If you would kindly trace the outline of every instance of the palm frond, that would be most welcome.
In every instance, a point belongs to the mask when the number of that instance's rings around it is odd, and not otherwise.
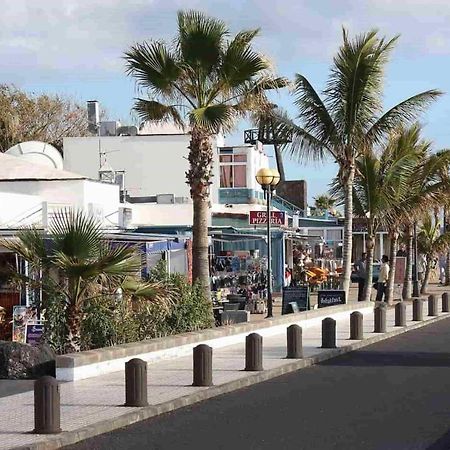
[[[199,70],[206,74],[214,67],[219,65],[221,55],[224,43],[224,38],[229,32],[224,22],[218,19],[210,17],[199,11],[190,10],[188,11],[179,11],[177,15],[178,19],[178,30],[177,43],[181,59],[193,69],[197,71]]]
[[[231,106],[223,104],[217,104],[195,109],[190,112],[190,122],[191,126],[198,126],[214,135],[221,130],[229,130],[233,125],[234,120],[236,116],[236,112]]]
[[[343,42],[334,60],[329,80],[325,92],[328,110],[332,111],[336,126],[344,137],[347,145],[359,144],[354,139],[362,139],[361,131],[366,129],[368,123],[380,112],[382,107],[381,100],[382,86],[384,75],[384,69],[390,53],[399,37],[397,36],[389,40],[377,37],[377,29],[358,35],[354,39],[349,39],[347,31],[343,29]]]
[[[87,215],[82,211],[64,208],[55,213],[49,229],[54,246],[55,253],[58,252],[70,257],[79,258],[89,258],[97,254],[100,248],[102,240],[102,235],[100,223],[91,216]]]
[[[304,76],[297,74],[295,78],[294,89],[295,103],[299,112],[299,117],[302,121],[302,128],[309,134],[314,136],[316,140],[322,143],[322,146],[330,148],[339,147],[342,143],[334,122],[322,99],[309,82]],[[296,151],[302,151],[301,146]],[[295,153],[295,145],[293,145]]]
[[[34,266],[34,268],[39,269],[42,264],[46,264],[48,262],[47,258],[48,254],[44,238],[44,233],[33,226],[29,228],[25,228],[19,231],[15,237],[11,239],[3,239],[0,241],[0,245],[15,253]]]
[[[415,95],[401,102],[390,109],[379,118],[370,128],[367,133],[367,138],[370,142],[379,143],[390,133],[400,127],[415,121],[421,113],[427,109],[434,101],[442,95],[443,92],[433,89]]]
[[[153,121],[163,123],[167,122],[175,124],[184,129],[185,125],[182,116],[181,116],[177,105],[165,105],[160,102],[138,98],[135,102],[134,109],[142,121]]]
[[[135,44],[124,56],[126,63],[126,73],[135,78],[138,84],[142,88],[149,89],[151,93],[157,96],[170,97],[177,95],[175,84],[182,72],[174,56],[163,42],[156,41],[153,41],[140,44]]]
[[[258,33],[259,29],[239,32],[229,44],[225,50],[219,70],[220,74],[219,83],[223,83],[222,86],[232,89],[246,82],[250,81],[261,72],[267,70],[270,66],[268,60],[263,56],[251,48],[251,43],[253,39]]]

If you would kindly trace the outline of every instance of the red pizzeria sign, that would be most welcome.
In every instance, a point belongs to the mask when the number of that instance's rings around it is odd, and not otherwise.
[[[250,211],[249,217],[249,221],[250,225],[256,225],[267,224],[267,212],[263,211]],[[280,211],[271,211],[271,224],[280,226],[285,225],[285,213]]]

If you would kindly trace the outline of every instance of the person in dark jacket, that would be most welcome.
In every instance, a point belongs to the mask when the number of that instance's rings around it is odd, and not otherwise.
[[[358,284],[358,301],[363,301],[363,294],[366,277],[366,253],[362,253],[362,254],[360,259],[356,261],[354,265]]]

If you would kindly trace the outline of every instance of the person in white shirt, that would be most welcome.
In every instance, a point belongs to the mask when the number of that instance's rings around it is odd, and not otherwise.
[[[382,260],[380,271],[377,284],[377,292],[376,301],[380,302],[384,300],[387,283],[388,281],[390,268],[389,263],[389,259],[387,255],[383,255]]]

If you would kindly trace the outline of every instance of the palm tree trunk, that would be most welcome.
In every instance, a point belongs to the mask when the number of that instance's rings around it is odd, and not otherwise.
[[[374,258],[375,238],[374,234],[372,232],[368,234],[368,238],[366,246],[366,253],[367,251],[366,260],[366,277],[363,294],[363,301],[370,301],[371,299],[372,288],[373,280],[373,262]]]
[[[449,249],[446,253],[446,257],[445,276],[445,285],[448,286],[450,285],[450,251]],[[444,233],[447,232],[448,228],[449,228],[449,224],[448,207],[444,205]]]
[[[201,197],[195,197],[193,200],[194,211],[193,228],[193,234],[192,259],[193,269],[192,273],[193,277],[193,281],[201,284],[207,299],[210,295],[209,278],[209,254],[208,233],[209,211],[209,202]]]
[[[406,250],[407,254],[406,261],[405,278],[403,287],[402,296],[403,300],[412,299],[412,272],[413,266],[412,268],[413,262],[413,237],[411,227],[407,226],[405,231],[406,243],[407,241]]]
[[[389,258],[390,268],[387,288],[386,291],[386,302],[391,304],[394,300],[394,284],[395,278],[396,262],[398,242],[398,233],[395,231],[390,234],[390,243]]]
[[[450,251],[447,251],[446,253],[446,257],[445,276],[445,286],[449,286],[450,284]]]
[[[67,306],[66,312],[66,322],[68,331],[65,349],[66,353],[80,352],[81,348],[81,312],[79,307],[75,304],[72,303]]]
[[[427,256],[427,260],[425,272],[423,282],[420,290],[420,294],[427,294],[429,282],[429,280],[431,272],[432,260],[431,256]]]
[[[346,298],[348,299],[352,266],[352,248],[353,216],[353,186],[355,171],[354,161],[351,161],[347,176],[344,180],[344,228],[343,251],[343,263],[342,284],[342,288],[345,292]]]
[[[187,173],[187,179],[190,186],[192,201],[193,199],[193,226],[192,255],[192,269],[193,281],[201,284],[206,298],[210,298],[208,229],[209,217],[209,187],[211,183],[213,154],[212,146],[210,138],[207,132],[198,127],[194,127],[191,132],[189,159],[190,167]]]

